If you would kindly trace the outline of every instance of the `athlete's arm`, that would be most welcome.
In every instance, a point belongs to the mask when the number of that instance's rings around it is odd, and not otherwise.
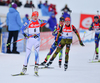
[[[53,32],[52,33],[53,36],[56,36],[57,34],[57,25],[53,28],[55,28]]]
[[[72,28],[76,35],[77,35],[79,42],[81,46],[85,46],[84,45],[80,37],[79,33],[76,28],[72,25]]]
[[[60,27],[60,29],[58,33],[57,34],[56,40],[57,42],[60,35],[61,35],[63,26],[59,25]]]
[[[26,22],[25,22],[21,29],[22,33],[23,35],[24,33],[24,31],[29,24],[29,20]]]
[[[77,36],[79,40],[80,42],[81,40],[79,33],[76,28],[72,25],[72,28],[75,33]]]
[[[40,20],[39,18],[40,27],[44,27],[42,26],[46,25],[47,21],[45,20]]]
[[[93,30],[93,22],[89,28],[89,31]]]

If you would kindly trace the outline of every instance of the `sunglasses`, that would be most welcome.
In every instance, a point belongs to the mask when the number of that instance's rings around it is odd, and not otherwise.
[[[64,20],[61,20],[61,22],[64,22]]]

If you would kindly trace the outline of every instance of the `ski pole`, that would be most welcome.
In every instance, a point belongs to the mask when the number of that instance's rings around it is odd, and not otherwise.
[[[41,40],[51,37],[52,35],[49,36],[42,39]]]
[[[95,54],[95,50],[94,52],[92,61],[93,59],[94,61]]]
[[[97,14],[99,17],[99,10],[97,10]]]
[[[55,37],[51,37],[51,38],[39,46],[41,47],[42,46],[46,43],[53,38]],[[26,48],[30,50],[32,49]],[[53,48],[53,50],[54,50],[54,49]]]
[[[85,37],[86,32],[85,31],[82,39],[82,41],[83,41]]]
[[[84,34],[82,38],[83,41],[85,37],[85,35],[86,31],[85,33],[84,31]],[[76,40],[76,41],[71,44],[74,44],[80,40]]]
[[[6,46],[10,46],[8,45],[18,42],[31,37],[36,36],[34,35],[36,34],[32,35],[26,38],[25,37],[16,41],[15,41],[11,43],[6,44]]]
[[[91,37],[92,40],[93,36],[94,31],[93,31]]]
[[[85,36],[86,37],[94,33],[94,32],[91,33]]]
[[[93,33],[95,32],[93,32],[89,34],[83,37],[85,38]],[[77,39],[76,41],[71,44],[73,44],[79,41]]]
[[[40,47],[44,45],[46,43],[53,38],[55,37],[51,37],[51,38],[42,44],[41,43]]]
[[[27,39],[34,36],[36,34],[32,35],[26,38],[25,37],[16,41],[15,41],[11,43],[6,44],[6,46],[10,46],[8,45],[21,41],[25,39]],[[51,37],[50,35],[49,37],[43,38],[45,39]],[[42,38],[41,40],[43,40]]]

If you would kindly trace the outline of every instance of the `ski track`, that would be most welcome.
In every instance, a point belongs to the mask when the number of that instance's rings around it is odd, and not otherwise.
[[[92,59],[94,52],[94,45],[93,41],[92,43],[85,43],[85,47],[81,47],[80,45],[72,45],[71,48],[69,56],[69,66],[67,71],[64,71],[64,65],[63,67],[65,55],[64,54],[65,51],[64,52],[63,50],[63,55],[62,66],[60,69],[58,66],[58,55],[51,66],[52,67],[54,67],[54,69],[39,69],[39,77],[34,76],[34,67],[29,65],[34,65],[34,51],[32,51],[32,52],[29,63],[27,74],[29,74],[30,75],[20,76],[11,76],[11,74],[16,74],[21,72],[23,65],[25,56],[25,52],[23,52],[19,55],[15,54],[6,54],[0,53],[0,83],[47,83],[45,82],[50,83],[100,83],[100,63],[88,63],[89,59]],[[46,55],[49,51],[50,50],[46,50],[44,51],[40,51],[40,61],[41,63],[44,59]],[[65,50],[65,47],[64,49]]]

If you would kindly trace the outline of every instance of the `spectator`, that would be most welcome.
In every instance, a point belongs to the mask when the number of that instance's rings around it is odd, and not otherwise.
[[[12,2],[15,2],[15,0],[12,0]]]
[[[18,35],[18,33],[22,25],[20,16],[17,10],[17,4],[13,3],[12,2],[12,6],[13,7],[9,8],[9,12],[7,14],[6,23],[8,27],[9,36],[8,37],[7,44],[10,43],[11,43],[11,39],[13,38],[13,41],[17,41]],[[12,52],[10,50],[10,46],[11,45],[7,46],[7,53],[13,53],[19,54],[19,51],[18,53],[16,43],[13,43],[13,48]]]
[[[24,18],[21,20],[23,20],[23,24],[29,20],[29,15],[27,13]]]
[[[71,18],[70,17],[70,16],[65,10],[64,13],[63,12],[62,17],[66,18],[67,17]]]
[[[71,12],[71,11],[67,6],[67,5],[64,6],[66,7],[61,10],[64,10],[64,13],[62,13],[62,17],[66,18],[67,17],[71,18],[70,17],[70,14],[69,16],[68,11]]]
[[[48,7],[49,12],[52,12],[56,15],[57,14],[56,9],[56,5],[50,4],[49,9]]]
[[[11,2],[9,1],[11,0],[8,0],[6,2],[8,6]]]
[[[33,5],[32,0],[30,2],[30,7],[31,7],[35,8],[34,3]]]
[[[12,7],[12,4],[7,5],[10,7],[8,8]]]
[[[40,1],[38,5],[38,8],[41,9],[42,2]]]
[[[15,0],[15,2],[19,8],[20,7],[22,6],[22,2],[18,1],[20,0]]]
[[[25,7],[29,7],[30,9],[30,4],[28,2],[28,0],[27,0],[25,5],[23,6]]]
[[[48,3],[48,1],[46,0],[44,4],[42,5],[49,6]]]
[[[54,27],[57,25],[57,21],[54,13],[53,12],[51,16],[48,20],[49,28],[51,31],[54,31]]]
[[[53,13],[48,11],[48,6],[46,6],[42,4],[41,7],[42,16],[51,16],[51,13]]]
[[[67,3],[64,8],[63,7],[62,11],[67,12],[73,12],[68,8]]]
[[[0,26],[2,24],[1,19],[0,17]]]
[[[1,25],[2,24],[1,19],[0,17],[0,24]],[[1,28],[3,27],[0,26],[0,34],[1,32]]]
[[[0,5],[5,6],[6,4],[6,2],[4,1],[0,1]]]

